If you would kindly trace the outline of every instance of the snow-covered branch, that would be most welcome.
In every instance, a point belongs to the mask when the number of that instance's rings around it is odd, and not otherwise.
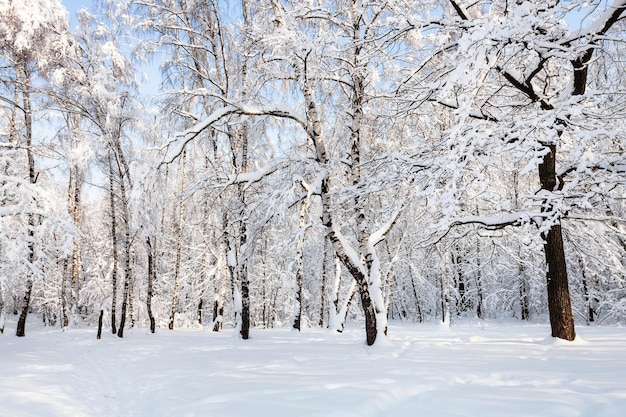
[[[253,184],[260,181],[264,178],[282,168],[289,165],[290,161],[282,159],[281,160],[273,161],[255,171],[228,175],[228,183],[224,185],[232,185],[245,183],[245,190]]]
[[[161,165],[168,164],[172,162],[181,155],[186,145],[207,129],[226,118],[232,115],[255,116],[269,116],[293,120],[307,130],[307,126],[305,122],[291,111],[284,109],[261,106],[257,106],[249,104],[240,104],[228,103],[226,106],[217,110],[204,119],[188,129],[175,135],[175,137],[160,149],[164,154]]]
[[[333,223],[332,228],[333,235],[338,241],[341,244],[334,247],[339,249],[338,254],[345,266],[351,269],[353,268],[358,270],[363,276],[368,276],[367,272],[364,267],[360,257],[358,253],[353,246],[342,233],[339,226],[335,223]]]
[[[508,226],[516,226],[521,224],[525,221],[536,216],[536,213],[531,216],[526,212],[515,212],[511,213],[506,213],[490,216],[469,216],[455,219],[449,223],[449,228],[462,225],[467,225],[472,224],[479,225],[489,230],[495,230],[502,229]]]
[[[595,37],[604,35],[620,18],[620,17],[626,10],[626,0],[614,0],[613,4],[607,8],[605,12],[587,28],[584,28],[575,33],[572,39],[567,42],[568,44],[577,39],[583,39],[581,38],[591,39]]]

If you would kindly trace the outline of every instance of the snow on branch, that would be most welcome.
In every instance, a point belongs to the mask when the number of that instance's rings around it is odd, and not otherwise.
[[[450,0],[450,2],[452,6],[455,10],[459,17],[463,20],[469,20],[468,18],[469,14],[465,7],[461,5],[461,4],[454,0]]]
[[[379,243],[386,238],[387,235],[395,225],[403,212],[408,205],[410,196],[410,193],[406,193],[401,203],[394,211],[388,220],[383,224],[369,236],[367,244],[368,244],[368,250],[373,254],[373,248]],[[411,186],[415,180],[411,180],[410,182]]]
[[[395,225],[403,210],[402,208],[396,210],[387,222],[369,236],[368,241],[368,247],[374,247],[383,240],[393,227]]]
[[[233,106],[226,106],[216,111],[206,118],[183,132],[176,134],[174,139],[170,141],[163,147],[161,149],[165,154],[161,164],[168,164],[172,162],[181,155],[187,143],[193,140],[202,132],[225,117],[238,112],[238,108]]]
[[[161,148],[164,155],[161,165],[168,164],[172,162],[181,155],[186,145],[197,137],[201,133],[226,117],[233,115],[256,116],[269,116],[293,120],[307,130],[307,126],[305,122],[291,111],[284,109],[246,104],[236,104],[227,102],[223,99],[226,104],[226,106],[217,110],[207,117],[185,131],[176,134],[174,138]]]
[[[614,0],[613,4],[606,9],[602,16],[601,16],[587,28],[581,30],[575,34],[575,39],[586,38],[603,35],[617,22],[624,11],[626,11],[626,0]]]
[[[531,216],[526,212],[516,212],[512,213],[507,213],[491,216],[469,216],[455,219],[449,224],[449,228],[462,225],[475,224],[480,225],[489,230],[496,230],[504,228],[508,226],[515,226],[520,225]]]
[[[289,165],[291,161],[283,160],[274,161],[266,165],[255,171],[235,174],[230,174],[226,186],[230,185],[239,184],[245,183],[245,189],[249,188],[252,184],[260,181],[267,176],[284,167]]]
[[[339,226],[337,224],[333,223],[331,227],[334,236],[340,244],[339,246],[341,250],[338,251],[338,254],[346,267],[350,267],[358,270],[363,276],[367,276],[367,272],[364,267],[360,257],[358,253],[348,240],[342,233]],[[346,264],[348,261],[350,265]],[[343,253],[340,253],[342,249]],[[334,247],[337,249],[337,246]]]

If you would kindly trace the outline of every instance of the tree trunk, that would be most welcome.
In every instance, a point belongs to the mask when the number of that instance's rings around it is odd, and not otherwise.
[[[523,264],[520,264],[518,269],[519,281],[519,296],[521,315],[521,320],[530,320],[530,306],[529,301],[528,286],[525,275],[525,268]]]
[[[132,278],[131,259],[131,247],[130,224],[130,215],[127,204],[125,183],[124,176],[121,176],[120,181],[120,190],[122,197],[122,206],[124,210],[124,243],[125,247],[124,268],[124,292],[121,313],[120,326],[117,333],[118,337],[122,338],[127,315],[127,311],[131,296],[131,282]]]
[[[565,256],[563,245],[562,233],[560,224],[556,224],[551,228],[546,237],[546,242],[544,248],[547,267],[548,297],[548,305],[552,332],[552,336],[570,341],[575,340],[574,320],[571,305]]]
[[[247,233],[248,231],[246,222],[244,221],[246,204],[245,191],[243,184],[238,184],[238,195],[241,204],[240,211],[240,218],[239,243],[238,250],[239,254],[237,267],[238,271],[238,275],[241,285],[241,337],[245,340],[249,339],[250,321],[250,297],[248,267],[248,248],[247,250],[248,238]],[[238,132],[241,149],[241,165],[240,172],[244,173],[248,172],[249,134],[247,125],[244,121]],[[244,24],[245,28],[249,28],[250,24],[248,12],[248,1],[242,0],[241,5]],[[247,83],[248,73],[248,63],[245,58],[242,62],[241,73],[241,82],[244,87]],[[247,91],[245,87],[242,91],[242,98],[244,102],[247,98]]]
[[[6,321],[6,312],[4,308],[4,304],[0,305],[0,334],[3,334],[4,332],[5,325]]]
[[[25,329],[26,321],[28,313],[32,290],[33,284],[32,280],[28,279],[26,283],[26,289],[23,301],[22,308],[18,321],[17,326],[16,332],[16,336],[21,337],[25,336]]]
[[[570,341],[575,339],[574,319],[572,313],[564,248],[560,220],[557,218],[551,228],[543,237],[545,241],[544,248],[547,270],[546,276],[547,280],[548,306],[552,332],[552,336]],[[552,192],[557,190],[556,166],[556,145],[548,145],[549,153],[545,155],[542,162],[539,166],[539,175],[542,189]],[[549,212],[554,209],[551,205],[543,208],[544,212]]]
[[[327,265],[329,256],[328,239],[324,238],[324,246],[322,264],[322,270],[321,295],[319,317],[319,327],[324,327],[324,319],[326,307],[327,275]]]
[[[75,320],[78,313],[79,285],[79,271],[80,253],[78,240],[75,240],[73,245],[72,256],[70,290],[70,312]],[[77,228],[80,226],[81,192],[81,172],[77,169],[75,169],[73,189],[73,204],[72,215],[74,224]]]
[[[595,310],[593,306],[593,299],[590,293],[589,289],[589,285],[587,276],[585,262],[580,254],[578,261],[581,272],[581,281],[583,289],[583,294],[585,302],[586,308],[586,312],[587,324],[593,323],[595,320]]]
[[[301,207],[299,223],[299,236],[296,254],[296,304],[294,317],[293,328],[299,331],[301,331],[303,303],[303,272],[304,262],[303,262],[305,238],[307,205],[308,200],[311,191],[305,186],[304,187],[307,192],[307,195],[302,202]]]
[[[217,332],[221,330],[223,321],[224,307],[223,307],[228,279],[229,274],[232,283],[233,278],[230,266],[228,260],[229,246],[227,230],[228,226],[228,219],[225,211],[222,218],[222,228],[223,232],[219,240],[220,244],[217,262],[217,281],[214,290],[213,313],[213,331]]]
[[[152,242],[152,240],[149,236],[146,240],[147,245],[148,261],[148,280],[147,293],[146,306],[150,324],[150,329],[151,333],[155,333],[155,319],[153,315],[152,308],[153,289],[154,281],[155,273],[156,275],[154,264],[154,249]]]
[[[356,281],[352,282],[347,294],[346,298],[340,307],[339,293],[341,284],[341,260],[336,256],[334,256],[335,262],[335,272],[333,281],[332,296],[333,297],[329,311],[329,323],[328,325],[329,329],[342,333],[344,329],[347,315],[356,291]]]
[[[32,149],[32,113],[30,93],[30,76],[28,70],[27,63],[24,61],[18,70],[22,73],[17,75],[21,80],[23,84],[22,94],[25,129],[25,146],[28,163],[29,180],[30,184],[35,184],[37,179],[35,171],[35,166],[34,157]],[[16,332],[16,336],[21,337],[25,336],[25,328],[32,292],[33,285],[32,272],[28,272],[29,275],[26,280],[26,288],[21,313],[19,317]],[[28,246],[28,261],[30,265],[33,265],[35,259],[34,236],[34,230],[36,222],[34,214],[28,214],[28,235],[31,242]]]
[[[242,339],[246,340],[249,339],[250,321],[250,304],[249,283],[247,271],[246,267],[241,276],[241,300],[242,304],[241,317],[241,330],[240,332]]]
[[[364,289],[361,285],[359,292],[361,303],[363,309],[365,320],[366,342],[368,346],[373,345],[377,337],[377,316],[376,311],[368,290],[366,286]]]
[[[361,302],[365,319],[366,341],[367,345],[373,345],[376,339],[378,330],[377,321],[378,317],[383,322],[378,324],[386,330],[386,318],[383,310],[382,294],[378,301],[380,305],[374,306],[369,291],[370,285],[368,281],[371,277],[368,273],[373,261],[372,254],[367,247],[367,252],[361,252],[364,259],[363,265],[356,265],[347,254],[345,245],[350,244],[340,237],[340,230],[334,224],[330,211],[329,180],[326,175],[321,181],[320,193],[322,210],[322,222],[332,243],[336,253],[357,283],[357,288],[360,293]],[[327,165],[327,155],[322,133],[321,122],[314,97],[314,90],[307,77],[305,59],[303,72],[304,78],[303,93],[305,98],[307,121],[309,126],[308,133],[314,145],[316,156],[316,161],[322,166]],[[366,238],[363,234],[365,224],[362,209],[356,213],[359,237],[359,244],[361,249],[366,246]],[[353,170],[360,165],[360,161],[352,159]],[[353,174],[353,181],[360,176],[359,167]],[[353,158],[358,158],[358,153],[351,152]],[[358,134],[354,133],[354,126],[352,139],[358,138]],[[360,127],[360,120],[352,123]],[[376,288],[380,293],[380,286]],[[357,201],[355,207],[359,206]]]
[[[186,177],[186,151],[183,151],[181,167],[182,172],[181,179],[180,197],[179,210],[177,236],[177,246],[175,264],[174,288],[173,292],[171,310],[170,321],[168,326],[170,330],[173,330],[175,325],[175,316],[178,304],[180,279],[180,270],[183,234],[184,211],[185,207],[184,203],[185,199],[184,197]]]
[[[444,266],[441,268],[440,275],[440,285],[441,295],[440,299],[442,314],[442,324],[449,326],[451,318],[450,305],[450,280],[449,273],[453,273]],[[444,257],[442,255],[442,262],[444,261]]]
[[[109,153],[108,157],[109,173],[109,189],[110,203],[111,225],[112,249],[113,262],[112,277],[112,290],[111,313],[111,326],[112,334],[117,334],[116,319],[117,289],[117,276],[119,261],[117,246],[117,219],[115,205],[115,195],[113,170],[111,154]]]
[[[476,247],[476,266],[475,281],[477,289],[477,297],[476,314],[478,319],[484,319],[483,308],[483,287],[482,276],[481,255],[481,251],[480,240],[477,236]]]
[[[128,306],[130,302],[131,294],[131,283],[132,273],[130,265],[130,237],[128,234],[125,239],[127,239],[125,252],[124,284],[123,302],[122,303],[120,325],[117,333],[118,337],[122,338],[127,314]]]
[[[222,319],[224,311],[223,307],[220,302],[220,300],[216,298],[214,301],[213,308],[213,330],[214,332],[218,332],[221,328],[222,324]]]
[[[121,312],[120,325],[117,334],[118,337],[123,338],[123,334],[126,320],[126,316],[127,306],[129,294],[129,284],[127,279],[125,279],[124,288],[124,292]]]
[[[103,318],[104,310],[100,310],[100,312],[98,322],[97,336],[97,340],[99,340],[101,339],[102,331]]]
[[[64,261],[63,271],[61,279],[60,299],[61,305],[62,325],[63,329],[68,328],[69,324],[66,287],[67,287],[67,279],[69,264],[68,258],[65,258]]]
[[[409,279],[410,279],[413,292],[413,295],[415,299],[416,313],[418,317],[418,322],[422,323],[424,319],[421,307],[419,300],[417,291],[414,278],[413,270],[413,266],[409,264],[409,272],[410,274]]]

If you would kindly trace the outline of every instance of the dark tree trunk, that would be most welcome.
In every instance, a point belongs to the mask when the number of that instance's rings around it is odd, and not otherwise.
[[[561,226],[558,220],[543,237],[545,239],[544,250],[547,268],[547,280],[548,306],[551,324],[552,336],[566,340],[571,341],[575,338],[574,322],[568,284],[568,278]],[[556,163],[556,145],[548,145],[549,153],[545,155],[542,162],[539,166],[539,175],[542,189],[551,192],[557,190]],[[545,213],[553,210],[553,206],[548,206],[543,208]]]
[[[373,345],[377,337],[376,314],[374,306],[367,288],[359,290],[362,307],[364,312],[365,320],[366,342],[368,346]]]
[[[31,279],[29,279],[26,284],[26,289],[23,301],[22,309],[18,320],[16,332],[16,336],[21,337],[25,336],[25,328],[32,291],[33,284]]]
[[[22,93],[26,141],[25,145],[28,163],[29,177],[29,182],[34,185],[37,180],[37,175],[35,171],[35,166],[34,157],[32,149],[32,115],[30,91],[30,77],[27,65],[25,61],[20,67],[21,72],[18,76],[24,84]],[[16,332],[16,336],[21,337],[25,336],[25,328],[32,292],[33,284],[32,277],[28,277],[26,283],[26,289],[23,301],[22,310],[19,317]],[[36,220],[34,215],[30,214],[28,218],[29,229],[28,236],[31,242],[28,246],[29,253],[28,256],[28,263],[32,266],[35,260],[34,233]]]
[[[103,318],[104,310],[101,310],[99,316],[98,323],[97,336],[97,340],[99,340],[101,339],[102,331]]]
[[[303,305],[304,301],[303,298],[304,250],[306,231],[306,220],[308,200],[310,193],[311,192],[302,182],[303,187],[308,194],[303,200],[301,206],[299,225],[300,227],[300,234],[296,254],[296,263],[297,267],[296,276],[296,283],[297,287],[296,296],[296,312],[293,324],[293,328],[299,331],[301,330],[302,323]]]
[[[321,295],[319,317],[319,321],[318,323],[320,327],[324,328],[324,318],[326,307],[327,278],[328,260],[329,256],[328,255],[328,240],[326,237],[324,240],[324,248],[322,262],[322,270]]]
[[[214,332],[218,332],[221,328],[223,312],[223,308],[220,304],[220,301],[216,299],[213,304],[213,330]]]
[[[558,224],[552,227],[548,233],[544,247],[547,266],[548,296],[548,303],[552,333],[552,336],[571,341],[575,339],[574,321],[571,306],[570,295],[568,285],[568,278],[562,236],[561,226]]]
[[[246,340],[249,339],[250,319],[250,305],[249,286],[249,282],[246,268],[241,268],[241,297],[242,301],[241,322],[241,330],[240,332],[242,339]]]
[[[301,331],[302,314],[303,304],[303,272],[300,266],[296,273],[296,283],[297,287],[296,294],[296,311],[293,323],[292,328],[296,330]],[[301,254],[297,255],[301,257]]]
[[[66,284],[69,265],[68,259],[65,257],[61,283],[61,291],[60,296],[61,306],[62,324],[63,328],[67,328],[69,325],[69,319],[67,311],[67,298],[66,289],[67,285]]]
[[[528,292],[527,284],[523,275],[520,275],[519,284],[519,295],[521,315],[521,320],[530,320],[530,312]],[[523,273],[523,269],[521,269],[519,273]]]
[[[125,265],[125,269],[124,286],[123,299],[121,311],[120,327],[119,327],[117,335],[121,338],[123,337],[124,328],[129,304],[131,296],[131,274],[132,274],[130,266],[130,239],[128,235],[128,227],[127,230],[126,240]]]
[[[6,313],[4,309],[0,305],[0,334],[2,334],[4,333],[5,323],[5,315]]]
[[[122,309],[121,314],[120,325],[117,334],[118,337],[123,338],[123,334],[126,320],[126,315],[128,299],[129,296],[128,291],[129,284],[127,280],[126,279],[124,286],[124,298],[122,304]]]
[[[412,272],[412,268],[410,266],[410,273],[409,278],[411,282],[414,299],[415,299],[415,303],[416,313],[418,317],[418,320],[421,324],[423,321],[423,315],[420,304],[414,279]]]
[[[152,310],[153,286],[155,273],[154,262],[154,256],[151,238],[147,238],[148,260],[148,280],[147,295],[146,304],[150,325],[150,329],[151,333],[155,333],[155,321]]]
[[[115,201],[113,169],[110,152],[108,156],[109,172],[110,177],[109,180],[109,188],[111,219],[112,254],[113,256],[112,283],[111,319],[111,328],[112,334],[117,334],[116,321],[117,288],[117,276],[119,260],[118,258],[117,243],[117,218],[115,208]]]
[[[587,310],[587,320],[588,324],[595,322],[595,312],[592,306],[592,300],[590,296],[589,291],[586,275],[583,269],[582,274],[582,281],[584,296],[586,304]]]
[[[478,319],[484,319],[483,304],[482,275],[480,267],[480,260],[478,259],[476,276],[475,278],[477,290],[477,299],[478,297],[476,308],[476,314]]]
[[[126,167],[124,172],[120,167],[120,172],[126,173],[120,175],[120,183],[119,183],[122,200],[124,231],[124,287],[120,326],[118,330],[118,337],[122,338],[127,315],[130,303],[131,309],[130,315],[131,317],[131,328],[132,326],[132,292],[131,281],[132,277],[131,260],[131,237],[130,214],[128,208],[128,201],[126,197],[126,186],[125,179],[128,172]],[[120,149],[117,149],[121,159],[122,154]],[[125,163],[121,165],[125,167]]]

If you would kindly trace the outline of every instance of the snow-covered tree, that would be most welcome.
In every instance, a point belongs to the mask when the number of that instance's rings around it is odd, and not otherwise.
[[[34,123],[36,111],[41,110],[41,79],[48,79],[67,55],[71,43],[68,31],[68,13],[58,0],[29,0],[24,2],[0,1],[0,48],[2,52],[0,75],[2,88],[0,96],[4,116],[1,128],[2,142],[1,155],[2,161],[3,226],[2,258],[3,296],[7,296],[7,278],[16,286],[11,291],[23,290],[23,299],[16,335],[25,336],[25,326],[33,292],[57,259],[60,253],[73,243],[74,235],[66,223],[68,217],[61,214],[54,195],[35,164],[36,148],[42,141],[35,129]]]
[[[569,340],[575,337],[562,228],[567,219],[589,213],[600,214],[596,199],[608,197],[623,183],[623,111],[622,98],[615,94],[615,78],[619,72],[615,64],[619,48],[614,47],[610,35],[625,11],[625,2],[578,4],[554,2],[495,2],[465,6],[463,2],[450,1],[450,6],[433,25],[440,28],[437,47],[429,60],[410,76],[412,87],[423,94],[423,99],[433,101],[451,111],[452,122],[442,134],[449,151],[444,153],[442,165],[448,177],[445,188],[440,194],[444,216],[443,227],[472,223],[495,229],[511,225],[535,224],[537,232],[532,239],[543,246],[547,279],[548,304],[553,336]],[[520,197],[519,206],[490,206],[490,216],[474,216],[463,203],[477,193],[472,187],[487,179],[486,174],[501,169],[519,172],[537,188]],[[575,20],[590,10],[595,11],[590,22]],[[483,193],[492,191],[491,182],[486,180]],[[593,76],[603,72],[613,73],[614,77]],[[607,120],[614,120],[614,128],[606,128]],[[535,180],[528,176],[532,171],[538,172]],[[577,22],[567,26],[567,19]]]

